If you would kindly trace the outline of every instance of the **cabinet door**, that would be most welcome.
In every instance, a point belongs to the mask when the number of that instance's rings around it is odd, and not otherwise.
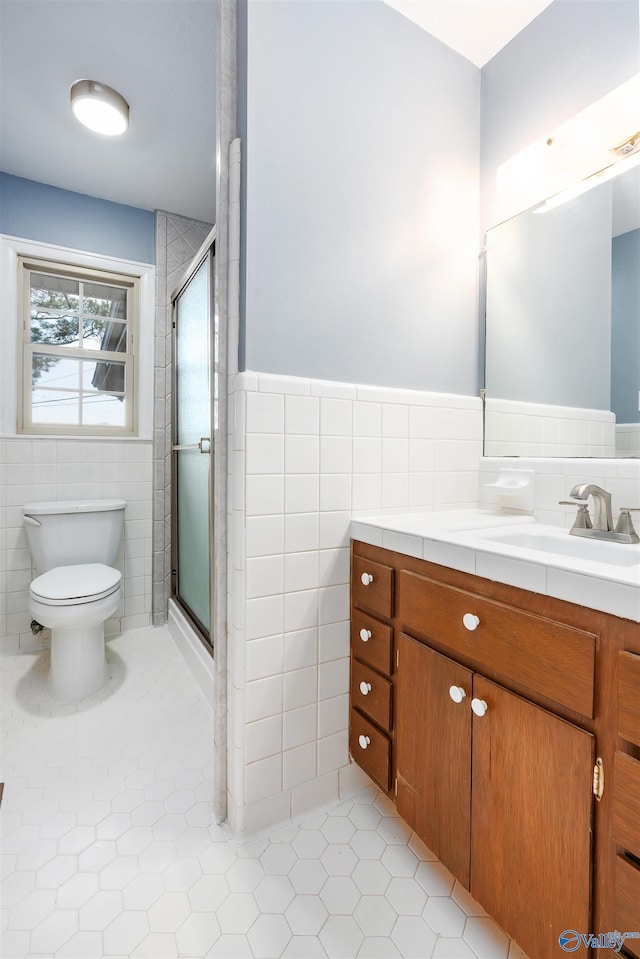
[[[590,932],[592,789],[594,742],[593,736],[475,674],[473,686],[474,700],[485,701],[487,713],[473,718],[471,862],[471,893],[498,923],[513,937],[527,954],[542,959],[566,956],[557,939],[565,929]]]
[[[469,855],[471,764],[471,715],[470,705],[472,672],[402,633],[398,642],[397,692],[395,715],[396,740],[397,802],[398,811],[437,856],[468,889],[469,880]],[[466,694],[459,704],[450,697],[450,687],[459,687]]]

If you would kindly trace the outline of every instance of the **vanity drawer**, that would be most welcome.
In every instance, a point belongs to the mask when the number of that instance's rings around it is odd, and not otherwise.
[[[391,741],[366,719],[352,708],[350,727],[350,752],[357,764],[376,782],[387,792],[390,787],[391,765]]]
[[[351,705],[366,713],[375,722],[386,730],[391,729],[392,684],[373,670],[361,663],[352,659],[351,668]]]
[[[640,655],[625,651],[618,653],[618,735],[628,741],[640,746]]]
[[[378,670],[386,675],[391,675],[393,664],[393,629],[355,608],[352,612],[351,625],[351,648],[353,656]]]
[[[640,868],[622,856],[618,856],[616,860],[615,899],[615,909],[614,928],[623,932],[640,931]],[[626,939],[624,945],[625,949],[634,956],[640,957],[640,939]]]
[[[473,661],[476,668],[486,668],[505,678],[522,684],[585,716],[593,717],[596,636],[454,587],[447,586],[423,576],[404,570],[398,574],[398,625],[409,632],[413,631],[452,651]],[[464,625],[463,616],[469,625]]]
[[[354,553],[352,569],[352,604],[378,614],[387,619],[391,618],[393,614],[393,586],[394,570],[390,567],[359,556]],[[367,583],[363,582],[363,577],[372,579]]]
[[[640,857],[640,762],[631,756],[618,751],[615,756],[614,771],[614,789],[613,816],[615,841],[635,856]]]

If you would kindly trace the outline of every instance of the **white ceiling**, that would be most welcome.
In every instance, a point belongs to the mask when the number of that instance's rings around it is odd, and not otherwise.
[[[14,175],[149,210],[159,209],[211,222],[215,219],[215,99],[216,0],[0,0],[0,169]],[[389,0],[389,4],[479,66],[491,57],[545,7],[551,0]],[[91,78],[115,87],[128,101],[131,109],[129,133],[120,138],[106,138],[87,131],[73,118],[68,103],[70,85],[79,78]]]
[[[207,221],[214,222],[215,192],[215,98],[216,0],[0,0],[0,169],[14,175],[149,210],[159,209]],[[78,78],[92,78],[116,88],[130,104],[130,126],[126,136],[111,138],[92,133],[76,122],[69,108],[69,87]]]
[[[477,67],[482,67],[517,34],[549,5],[553,0],[385,0],[389,5],[474,63]]]

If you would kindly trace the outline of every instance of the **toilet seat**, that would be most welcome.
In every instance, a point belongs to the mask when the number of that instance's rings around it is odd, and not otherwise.
[[[54,606],[69,606],[93,603],[109,596],[119,588],[122,574],[116,569],[102,564],[87,564],[56,567],[37,577],[31,584],[31,596],[45,605]]]

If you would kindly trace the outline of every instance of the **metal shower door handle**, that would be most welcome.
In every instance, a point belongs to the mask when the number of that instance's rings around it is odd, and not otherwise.
[[[199,450],[200,453],[206,454],[210,454],[211,450],[211,439],[208,437],[201,437],[198,443],[178,445],[172,446],[172,451]]]

